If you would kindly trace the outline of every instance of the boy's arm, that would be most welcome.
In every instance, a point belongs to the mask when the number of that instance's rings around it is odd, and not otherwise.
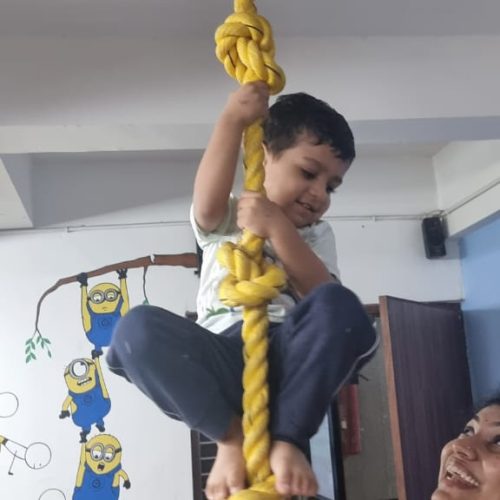
[[[233,184],[242,136],[246,127],[267,114],[269,94],[267,84],[260,82],[255,82],[241,87],[229,97],[228,101],[215,127],[199,166],[194,183],[193,204],[194,216],[197,223],[203,231],[209,232],[216,228],[224,218],[228,200]]]
[[[269,238],[277,257],[281,261],[288,276],[288,278],[296,292],[302,297],[321,284],[329,282],[337,282],[336,278],[332,276],[326,266],[305,241],[301,237],[295,227],[287,218],[283,216],[283,222],[275,226],[271,231]]]
[[[291,284],[299,295],[303,296],[319,285],[324,283],[336,281],[322,261],[302,238],[293,224],[285,215],[278,206],[259,194],[255,193],[244,192],[239,202],[238,218],[237,222],[239,227],[248,229],[253,233],[269,240],[272,245],[276,255],[283,265]]]

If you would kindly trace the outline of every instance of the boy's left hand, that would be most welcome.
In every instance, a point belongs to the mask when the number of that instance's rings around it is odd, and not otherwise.
[[[273,230],[277,225],[286,222],[287,220],[280,207],[266,198],[263,194],[250,191],[244,191],[241,195],[238,202],[237,220],[237,224],[240,229],[247,229],[252,233],[263,238],[267,239],[271,238]]]

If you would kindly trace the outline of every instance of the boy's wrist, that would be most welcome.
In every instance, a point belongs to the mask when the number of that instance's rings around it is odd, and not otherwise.
[[[297,234],[297,229],[287,216],[278,208],[275,217],[275,222],[269,225],[269,231],[268,238],[272,244],[274,240],[282,238],[294,233]]]
[[[229,110],[225,109],[222,113],[219,118],[219,122],[222,126],[226,127],[230,130],[234,131],[235,130],[240,133],[242,133],[246,127],[243,118],[237,116]]]

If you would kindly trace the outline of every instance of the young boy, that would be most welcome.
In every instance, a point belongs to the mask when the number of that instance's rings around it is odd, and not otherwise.
[[[134,383],[171,417],[181,420],[217,441],[218,453],[207,483],[206,494],[209,500],[222,500],[245,487],[245,473],[242,452],[242,369],[241,308],[227,308],[218,301],[218,285],[227,272],[216,262],[216,251],[224,241],[238,241],[243,228],[266,239],[265,255],[285,268],[289,285],[269,307],[269,376],[272,444],[270,458],[271,468],[276,477],[276,490],[283,495],[316,495],[316,480],[304,453],[309,439],[317,430],[334,395],[345,381],[369,359],[377,345],[376,335],[357,297],[339,284],[334,237],[330,226],[320,219],[330,205],[330,196],[340,184],[355,156],[353,135],[345,119],[325,103],[305,94],[284,95],[268,110],[269,93],[265,83],[251,83],[243,86],[231,95],[217,123],[196,175],[191,220],[198,243],[204,251],[198,298],[198,325],[157,307],[139,306],[125,316],[118,325],[107,358],[111,370]],[[265,186],[267,196],[245,191],[238,199],[231,194],[243,131],[249,124],[264,117]]]

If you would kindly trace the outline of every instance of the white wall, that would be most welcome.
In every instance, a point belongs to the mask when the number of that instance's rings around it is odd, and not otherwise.
[[[455,300],[462,298],[462,291],[460,271],[456,248],[452,245],[449,249],[450,257],[440,260],[426,260],[419,221],[380,221],[378,222],[332,222],[336,233],[340,267],[343,283],[357,292],[364,303],[377,303],[379,295],[388,295],[422,301]]]
[[[436,208],[436,196],[431,157],[417,152],[413,155],[378,153],[372,148],[361,148],[360,154],[348,173],[341,188],[333,195],[331,207],[327,215],[335,231],[343,283],[357,291],[365,303],[378,302],[379,295],[391,295],[418,300],[447,300],[460,298],[462,293],[456,245],[450,241],[447,259],[426,260],[422,237],[420,217]]]
[[[431,155],[435,149],[415,148],[413,152],[399,153],[396,147],[384,147],[363,146],[358,147],[357,158],[345,177],[342,185],[332,197],[332,203],[327,215],[332,216],[375,215],[420,215],[435,209],[436,205],[435,181],[433,175]]]
[[[451,143],[441,150],[433,159],[435,172],[439,208],[445,211],[447,218],[448,228],[450,236],[458,237],[470,228],[498,212],[500,208],[500,141],[478,141]]]
[[[34,471],[18,460],[14,468],[14,476],[6,476],[11,457],[4,449],[0,455],[0,499],[36,500],[45,489],[58,488],[71,498],[79,460],[79,430],[70,419],[59,420],[58,415],[67,390],[63,377],[64,368],[72,359],[90,356],[91,345],[84,336],[79,309],[79,285],[75,283],[63,287],[47,297],[42,306],[40,322],[41,333],[52,341],[52,360],[40,353],[38,361],[25,365],[24,341],[33,334],[36,303],[42,292],[62,277],[123,260],[156,253],[176,253],[195,250],[193,238],[188,228],[144,229],[67,233],[63,232],[33,233],[0,236],[0,261],[4,262],[0,295],[0,392],[9,391],[17,395],[21,404],[15,416],[0,420],[0,434],[25,445],[39,441],[47,443],[53,451],[52,461],[46,469]],[[171,500],[185,500],[191,498],[191,464],[188,432],[183,425],[169,419],[132,386],[112,374],[103,366],[105,380],[111,397],[111,412],[105,419],[106,431],[117,436],[123,447],[122,465],[130,477],[132,488],[121,492],[120,498],[135,500],[147,498],[167,498]],[[168,307],[180,314],[194,309],[197,280],[190,269],[153,267],[148,271],[147,290],[150,303]],[[142,270],[130,270],[129,275],[131,304],[142,303]],[[109,275],[104,279],[117,283],[115,276]],[[89,279],[90,284],[100,281]]]

